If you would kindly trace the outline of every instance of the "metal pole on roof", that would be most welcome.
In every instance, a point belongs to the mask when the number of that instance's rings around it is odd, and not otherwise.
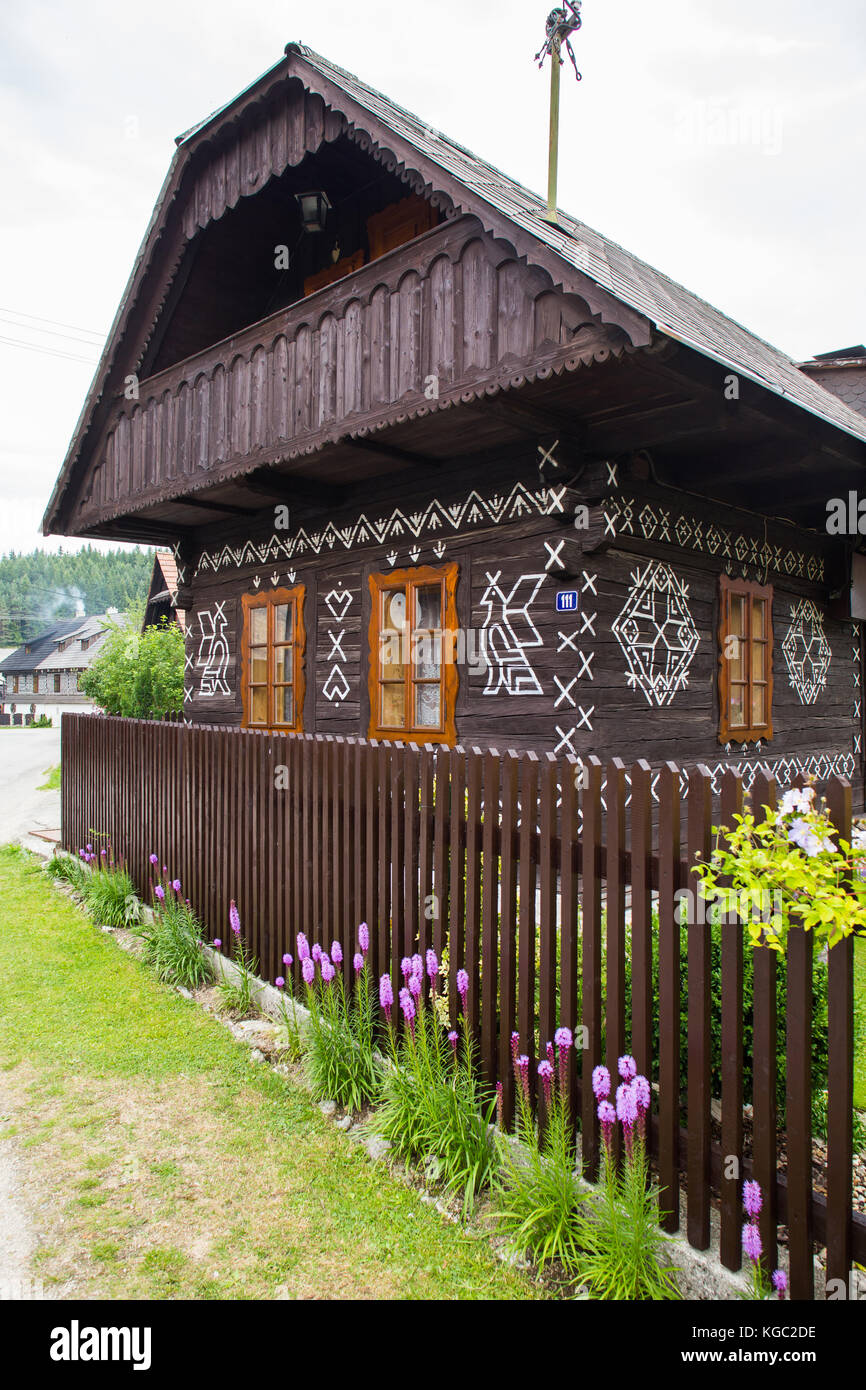
[[[546,57],[551,57],[551,76],[547,221],[558,225],[557,203],[561,75],[560,70],[563,64],[562,49],[564,44],[578,80],[582,80],[569,37],[581,27],[581,0],[566,0],[566,8],[558,8],[551,11],[547,18],[545,42],[535,57],[541,69]]]

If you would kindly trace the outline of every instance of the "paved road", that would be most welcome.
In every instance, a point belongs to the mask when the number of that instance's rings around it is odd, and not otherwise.
[[[45,781],[46,771],[60,762],[60,729],[0,729],[0,844],[21,839],[35,830],[57,830],[60,825],[60,791],[40,791],[36,789]]]

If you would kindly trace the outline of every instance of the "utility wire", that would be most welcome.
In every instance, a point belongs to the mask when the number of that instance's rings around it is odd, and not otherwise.
[[[29,344],[23,341],[10,338],[0,335],[0,343],[17,347],[58,358],[84,363],[92,366],[96,365],[99,359],[92,359],[52,349],[39,345]]]
[[[57,321],[28,314],[23,311],[19,311],[2,306],[0,306],[0,313],[8,314],[10,313],[18,317],[29,318],[37,322],[49,324],[59,328],[69,328],[76,332],[97,338],[104,341],[106,334],[91,330],[80,328]]]
[[[69,333],[22,323],[12,318],[0,314],[0,321],[8,324],[18,329],[55,337],[65,339],[82,346],[96,347],[98,344],[85,338]]]

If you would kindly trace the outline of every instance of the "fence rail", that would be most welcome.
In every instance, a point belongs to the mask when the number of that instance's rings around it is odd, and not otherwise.
[[[848,1281],[852,1259],[866,1264],[866,1218],[852,1211],[853,941],[834,947],[828,960],[828,1151],[826,1196],[813,1188],[811,1094],[813,953],[811,939],[798,930],[788,936],[786,1012],[780,1011],[776,960],[769,950],[755,952],[750,1055],[744,1053],[744,935],[736,923],[721,927],[720,970],[714,969],[711,925],[679,925],[675,893],[694,884],[691,866],[710,849],[714,816],[726,825],[744,802],[743,780],[729,771],[714,808],[709,771],[661,767],[508,752],[453,749],[65,714],[62,723],[62,843],[72,851],[102,835],[123,855],[140,891],[148,893],[151,851],[177,875],[212,936],[226,937],[229,902],[236,899],[247,939],[267,979],[283,972],[282,957],[301,930],[324,944],[336,937],[352,947],[360,921],[370,924],[372,968],[398,978],[400,957],[430,948],[447,955],[451,1001],[461,966],[470,976],[469,1010],[487,1077],[502,1080],[507,1115],[514,1105],[509,1043],[515,1029],[533,1064],[557,1026],[584,1027],[588,1041],[571,1079],[587,1177],[597,1175],[600,1142],[590,1072],[601,1059],[612,1069],[627,1048],[659,1087],[651,1133],[669,1232],[679,1230],[682,1194],[687,1240],[698,1250],[715,1244],[711,1211],[718,1211],[718,1250],[727,1268],[741,1267],[741,1184],[752,1175],[765,1192],[760,1231],[768,1266],[775,1267],[779,1222],[788,1228],[791,1297],[814,1298],[814,1244],[827,1246],[827,1278]],[[777,1037],[785,1030],[786,1171],[778,1172]],[[850,837],[851,786],[836,778],[825,789],[835,826]],[[775,782],[759,774],[751,792],[754,806],[775,805]],[[753,1078],[750,1146],[744,1133],[744,1068],[750,1062]],[[688,978],[686,1038],[680,1020],[683,960]],[[720,1036],[720,1063],[713,1068],[713,1025]]]

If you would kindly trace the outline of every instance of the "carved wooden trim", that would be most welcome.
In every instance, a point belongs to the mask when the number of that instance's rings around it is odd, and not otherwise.
[[[456,598],[459,566],[455,561],[439,567],[421,566],[370,575],[368,581],[371,599],[371,613],[368,631],[368,685],[370,716],[368,737],[388,741],[410,741],[420,737],[424,742],[453,746],[457,743],[456,724],[456,706],[459,678],[453,645],[447,660],[445,633],[456,633],[459,626]],[[380,597],[389,590],[404,587],[421,587],[434,584],[441,585],[441,630],[443,634],[441,654],[442,724],[438,730],[427,727],[416,727],[409,722],[400,730],[384,728],[378,723],[379,701]],[[412,708],[412,691],[411,666],[407,662],[405,686],[407,720]],[[412,629],[408,636],[411,644]]]
[[[241,668],[242,728],[265,729],[276,732],[303,733],[303,722],[306,679],[305,672],[306,632],[304,620],[306,585],[300,584],[291,589],[276,589],[260,594],[244,594],[241,599],[242,609]],[[269,721],[267,726],[251,722],[251,701],[249,687],[249,615],[252,610],[264,607],[269,609],[283,604],[292,604],[294,608],[292,655],[293,663],[293,697],[295,720],[292,724],[275,724],[270,722],[272,692],[274,687],[272,625],[269,614],[267,642],[268,657],[267,684]]]
[[[721,575],[719,580],[720,594],[719,626],[718,630],[719,652],[718,690],[719,694],[719,743],[770,741],[773,737],[773,586]],[[731,601],[734,596],[748,597],[748,634],[746,638],[745,668],[746,672],[744,711],[751,721],[752,709],[752,600],[756,598],[765,600],[766,622],[766,657],[764,671],[766,678],[766,724],[740,726],[730,723],[730,704],[732,689],[730,674],[731,661],[726,654],[727,643],[731,635]]]

